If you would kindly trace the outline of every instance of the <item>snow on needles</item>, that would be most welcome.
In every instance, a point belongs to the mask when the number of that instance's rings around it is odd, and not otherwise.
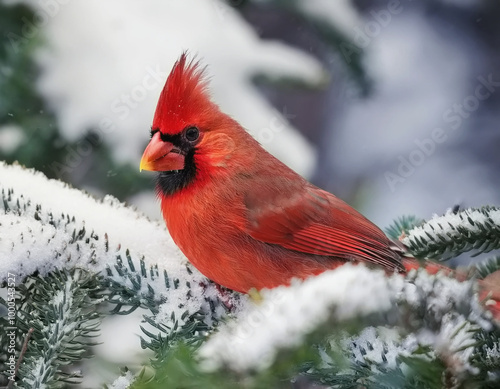
[[[412,272],[406,277],[396,274],[389,277],[381,270],[371,270],[363,266],[346,265],[301,282],[295,282],[291,286],[262,291],[263,302],[255,305],[240,313],[237,320],[224,326],[203,345],[199,352],[203,367],[209,372],[226,366],[237,372],[264,369],[272,365],[279,350],[289,349],[302,344],[307,335],[320,328],[331,328],[330,333],[341,330],[343,322],[358,318],[374,317],[369,321],[393,328],[367,329],[357,336],[346,338],[340,347],[351,348],[352,359],[362,363],[368,358],[378,365],[394,368],[398,355],[410,355],[420,346],[429,346],[442,357],[454,358],[456,370],[475,372],[469,361],[473,348],[473,334],[470,330],[480,325],[488,329],[491,324],[481,318],[483,311],[474,295],[473,282],[460,282],[443,274],[429,275],[424,271]],[[370,354],[365,351],[369,342],[371,349]],[[420,323],[416,328],[408,327],[416,324],[417,319]]]
[[[410,230],[408,234],[402,241],[405,245],[409,245],[410,240],[415,240],[422,239],[427,240],[430,236],[436,236],[436,232],[439,232],[441,237],[446,237],[450,242],[454,236],[460,236],[461,234],[457,229],[458,226],[471,232],[481,232],[479,225],[484,225],[490,223],[496,225],[500,225],[500,209],[492,209],[488,210],[488,216],[481,209],[470,209],[462,212],[455,213],[450,210],[445,215],[439,216],[435,215],[422,226],[418,226]]]
[[[200,351],[204,367],[209,371],[228,365],[236,371],[257,368],[265,368],[271,364],[278,349],[299,345],[306,335],[328,320],[346,320],[390,309],[394,292],[388,283],[388,279],[383,271],[373,271],[361,266],[345,265],[338,269],[326,272],[303,282],[296,282],[290,287],[282,287],[262,291],[263,303],[242,312],[235,322],[230,322],[203,345]]]
[[[8,165],[0,161],[0,188],[5,191],[12,189],[16,197],[23,195],[25,200],[41,205],[45,211],[50,211],[55,215],[66,214],[82,222],[89,231],[93,231],[100,236],[108,235],[110,248],[114,249],[120,244],[125,244],[135,256],[144,255],[147,264],[151,265],[157,263],[174,272],[184,266],[186,260],[174,243],[164,226],[158,222],[151,222],[146,217],[121,203],[111,196],[107,196],[101,201],[60,181],[47,178],[44,174],[31,169],[26,169],[18,165]],[[16,228],[20,229],[33,227],[37,222],[35,218],[28,220],[26,226]],[[50,229],[50,224],[43,227]],[[0,265],[5,266],[5,261]],[[47,230],[44,234],[50,234]],[[15,234],[14,239],[19,238]],[[99,265],[105,267],[105,263]]]

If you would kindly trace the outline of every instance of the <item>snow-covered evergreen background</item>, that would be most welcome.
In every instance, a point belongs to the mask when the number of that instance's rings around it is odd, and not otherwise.
[[[113,387],[124,387],[152,357],[159,360],[160,350],[170,349],[162,360],[180,360],[192,379],[185,385],[206,385],[234,387],[235,382],[266,388],[293,377],[299,387],[315,380],[327,385],[368,385],[370,371],[389,386],[421,385],[410,372],[428,370],[436,377],[450,377],[469,384],[488,378],[494,387],[498,374],[498,343],[494,327],[476,299],[474,282],[460,284],[446,278],[413,275],[406,281],[351,267],[311,282],[254,296],[262,305],[244,296],[219,291],[184,260],[161,223],[151,175],[138,172],[138,159],[148,140],[149,128],[159,92],[172,65],[182,51],[189,50],[207,65],[213,99],[228,113],[235,117],[270,151],[305,176],[350,202],[383,228],[402,215],[415,214],[425,220],[456,205],[464,207],[499,204],[498,180],[499,44],[498,19],[500,8],[495,2],[445,1],[370,1],[190,0],[158,1],[0,0],[0,161],[17,162],[89,192],[91,196],[17,166],[1,165],[0,260],[2,282],[9,272],[15,272],[20,294],[24,285],[49,298],[49,280],[57,279],[63,285],[84,285],[75,301],[87,295],[97,311],[85,307],[85,316],[102,322],[97,346],[85,346],[85,353],[96,357],[83,363],[77,355],[72,370],[81,369],[86,388],[113,382],[120,374],[117,367],[131,368]],[[472,249],[498,248],[496,215],[477,210],[471,217],[491,229],[486,236],[473,225],[466,225],[469,213],[443,219],[461,226],[451,245],[441,245],[451,232],[429,229],[415,232],[412,249],[441,258]],[[151,363],[144,376],[169,374],[169,388],[182,381],[178,366]],[[143,350],[139,338],[152,339],[138,327],[143,314],[153,317],[143,328],[172,338]],[[28,352],[22,374],[42,374],[34,370],[69,357],[56,355],[44,365]],[[230,322],[191,356],[222,319]],[[58,312],[65,307],[61,297],[44,302]],[[379,305],[363,306],[369,294],[380,296]],[[138,308],[128,315],[108,315],[114,306],[119,311]],[[41,339],[52,330],[48,324],[32,338]],[[320,353],[312,353],[302,345],[315,344]],[[422,315],[412,319],[406,304]],[[67,306],[71,323],[78,316]],[[464,231],[469,234],[464,243],[458,235]],[[439,230],[442,220],[430,224]],[[361,364],[350,370],[351,360]],[[34,382],[26,381],[25,387],[36,387]],[[438,295],[419,300],[429,292]],[[132,204],[138,212],[119,202]],[[346,293],[355,287],[360,293]]]

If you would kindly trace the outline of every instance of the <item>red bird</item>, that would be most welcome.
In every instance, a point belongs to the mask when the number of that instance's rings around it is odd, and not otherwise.
[[[347,204],[333,195],[311,184],[266,151],[234,120],[222,112],[210,99],[207,93],[207,84],[197,63],[188,62],[184,53],[174,66],[161,93],[153,122],[150,142],[144,152],[139,168],[159,172],[156,185],[163,215],[172,238],[193,265],[211,280],[236,291],[247,292],[251,289],[270,288],[289,283],[293,277],[305,278],[350,262],[378,265],[390,271],[405,272],[401,250],[376,226]]]

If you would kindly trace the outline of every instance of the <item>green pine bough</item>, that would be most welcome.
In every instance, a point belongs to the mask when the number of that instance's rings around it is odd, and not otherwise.
[[[81,269],[55,271],[45,277],[38,276],[28,277],[23,284],[19,285],[19,312],[17,320],[19,328],[23,333],[28,333],[32,328],[32,333],[23,363],[21,365],[19,373],[23,378],[24,387],[34,388],[57,387],[61,383],[76,383],[81,377],[79,372],[74,370],[66,371],[65,367],[72,365],[85,357],[86,350],[94,344],[93,340],[98,334],[101,315],[96,311],[95,297],[90,297],[99,291],[99,286],[95,277]]]
[[[406,230],[400,230],[404,234],[401,240],[408,248],[412,255],[421,258],[448,259],[470,251],[474,251],[473,256],[500,248],[500,208],[488,206],[480,208],[473,208],[437,217]]]

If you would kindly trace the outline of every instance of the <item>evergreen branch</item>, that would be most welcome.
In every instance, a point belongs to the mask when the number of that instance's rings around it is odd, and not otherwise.
[[[90,340],[98,334],[99,315],[96,311],[95,301],[89,297],[93,295],[100,289],[95,276],[81,269],[75,269],[71,271],[58,271],[51,273],[45,277],[38,276],[27,278],[26,283],[18,286],[19,297],[21,302],[17,321],[20,329],[28,333],[32,327],[33,333],[26,352],[26,357],[20,367],[20,375],[25,386],[30,388],[59,387],[64,382],[73,382],[80,377],[78,373],[68,373],[63,371],[64,367],[75,363],[85,357],[89,347],[96,343]]]
[[[490,331],[480,331],[475,334],[475,338],[477,342],[476,351],[471,357],[471,363],[478,369],[478,373],[474,378],[473,376],[475,382],[482,382],[484,383],[489,381],[493,384],[500,382],[500,344],[499,340],[500,336],[500,327],[495,327]]]
[[[96,233],[85,228],[85,222],[77,221],[74,216],[63,213],[55,215],[52,211],[44,209],[42,205],[31,201],[20,194],[14,193],[13,189],[1,188],[0,214],[5,214],[1,222],[20,230],[15,240],[12,235],[3,237],[5,246],[11,239],[11,256],[24,258],[26,265],[20,268],[13,268],[12,272],[16,273],[19,279],[37,270],[43,274],[49,271],[56,270],[62,263],[64,267],[71,268],[77,263],[82,267],[95,268],[98,256],[103,257],[108,250],[105,246],[108,240],[100,238]],[[32,254],[43,251],[45,257],[39,258],[32,258]],[[38,261],[42,262],[35,269],[34,266]]]
[[[204,298],[205,302],[197,311],[191,312],[189,308],[173,310],[166,316],[160,312],[162,305],[168,307],[168,293],[179,288],[179,279],[170,277],[165,270],[160,276],[157,266],[152,267],[148,273],[143,259],[139,260],[139,271],[134,264],[132,258],[128,257],[127,263],[118,254],[115,266],[106,268],[106,275],[101,277],[101,283],[106,292],[107,301],[116,306],[110,313],[115,314],[127,314],[140,307],[149,310],[153,315],[144,315],[144,321],[157,332],[154,333],[142,326],[140,327],[146,338],[141,337],[141,346],[153,351],[155,355],[152,361],[153,366],[159,366],[167,360],[171,354],[170,348],[182,341],[191,346],[195,345],[199,346],[209,332],[214,330],[230,309],[224,303],[219,293],[206,293]],[[239,293],[226,290],[225,292],[233,304],[239,300]],[[158,284],[163,284],[165,288],[165,293],[160,295],[155,292]],[[204,288],[217,290],[215,284],[210,282]],[[191,296],[186,296],[187,301]],[[191,272],[188,266],[187,271]]]
[[[489,275],[494,273],[495,272],[500,270],[500,255],[497,255],[492,257],[488,258],[476,265],[475,266],[476,274],[478,278],[483,279],[487,277]]]
[[[123,261],[119,253],[116,258],[116,264],[112,267],[107,266],[105,274],[100,274],[100,281],[108,302],[116,306],[111,310],[111,314],[128,314],[140,307],[149,310],[155,318],[159,313],[160,306],[174,299],[168,298],[169,293],[180,289],[180,280],[169,275],[167,270],[160,274],[156,265],[147,270],[143,258],[138,261],[140,270],[136,270],[133,260],[127,251],[127,263]],[[206,292],[204,296],[205,302],[198,310],[192,312],[187,308],[177,317],[173,310],[168,321],[173,325],[179,319],[188,321],[192,319],[202,318],[207,323],[216,323],[224,316],[228,309],[218,292],[213,293],[216,288],[215,284],[207,280],[207,285],[204,286]],[[227,297],[235,304],[240,298],[238,293],[226,290]],[[188,281],[186,281],[187,286],[185,300],[189,301],[190,297],[191,288]],[[186,270],[188,274],[192,271],[186,265]],[[182,309],[181,302],[177,308]],[[163,293],[157,293],[160,289]]]
[[[191,315],[181,326],[173,313],[171,319],[174,324],[171,328],[156,322],[153,317],[147,316],[144,317],[145,321],[159,332],[155,334],[141,326],[141,330],[150,340],[147,340],[141,337],[141,346],[153,351],[155,355],[151,362],[152,366],[157,370],[168,361],[172,353],[171,349],[180,343],[184,344],[193,350],[198,348],[206,338],[208,333],[212,331],[217,323],[215,322],[210,326],[205,323],[203,315]]]
[[[403,216],[394,221],[392,225],[386,228],[386,233],[391,239],[395,240],[399,240],[409,234],[409,231],[418,226],[423,224],[424,220],[418,218],[412,215]]]
[[[410,253],[417,257],[447,259],[475,249],[474,255],[500,248],[500,209],[495,207],[484,207],[476,209],[473,208],[455,213],[450,213],[443,216],[434,218],[418,227],[413,228],[402,241],[407,246]]]
[[[310,303],[311,291],[288,293],[286,289],[264,296],[264,306],[257,306],[248,316],[260,317],[259,327],[244,330],[245,316],[238,318],[238,324],[223,328],[203,345],[200,355],[205,366],[213,375],[208,382],[216,377],[234,379],[241,375],[251,379],[248,388],[277,387],[283,378],[299,375],[333,387],[346,388],[390,388],[394,387],[417,388],[436,388],[446,382],[454,382],[458,385],[474,382],[479,371],[483,374],[487,373],[486,364],[495,365],[494,359],[487,354],[492,349],[485,350],[477,338],[487,336],[491,325],[475,299],[473,282],[460,282],[443,275],[430,276],[423,270],[408,275],[404,283],[397,275],[378,286],[370,295],[378,295],[381,304],[387,286],[392,290],[386,296],[391,300],[391,304],[382,304],[379,311],[369,314],[352,312],[356,315],[343,318],[339,315],[367,298],[354,283],[347,283],[350,292],[334,292],[340,300],[328,301],[328,313],[319,315],[322,319],[318,326],[310,308],[306,328],[310,331],[304,339],[297,341],[293,334],[301,320],[298,316],[294,319],[288,313],[305,311]],[[339,269],[332,273],[328,284],[338,286],[346,276]],[[279,335],[268,334],[279,329],[280,333],[290,334],[288,341],[280,345]],[[261,363],[265,354],[271,357],[271,363]],[[323,304],[317,294],[314,305]],[[310,297],[301,302],[299,296],[304,294]],[[275,294],[277,301],[266,301]],[[273,351],[258,350],[255,345],[266,350],[274,347]],[[359,281],[366,289],[368,281]],[[377,276],[373,274],[372,278],[377,285]],[[274,316],[265,316],[271,309]],[[276,344],[270,347],[265,341]],[[354,279],[363,278],[360,273]],[[498,334],[490,338],[498,340]],[[330,292],[322,289],[325,296]],[[477,365],[474,358],[479,358]],[[388,327],[392,328],[387,335]]]

